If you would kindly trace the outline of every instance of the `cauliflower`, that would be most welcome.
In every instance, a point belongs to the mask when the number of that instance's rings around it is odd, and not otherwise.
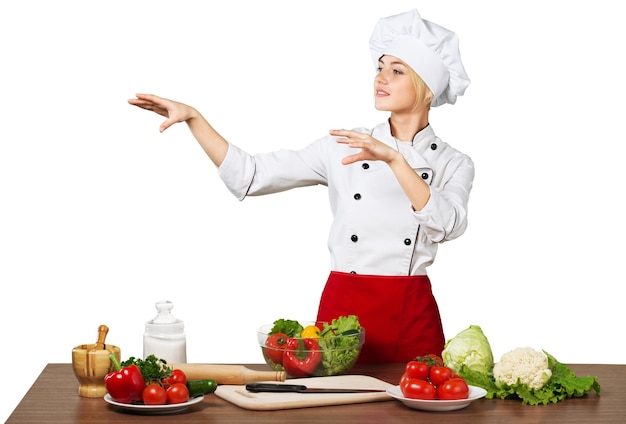
[[[503,384],[512,385],[519,383],[527,385],[530,389],[539,390],[548,382],[552,375],[552,371],[549,368],[548,359],[546,355],[529,347],[520,347],[504,354],[499,362],[494,365],[493,374],[497,385]]]

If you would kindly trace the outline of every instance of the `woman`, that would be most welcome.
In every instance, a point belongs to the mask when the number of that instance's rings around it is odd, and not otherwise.
[[[456,34],[421,18],[416,10],[379,20],[370,39],[372,57],[378,72],[374,79],[374,101],[376,109],[390,112],[390,118],[372,129],[336,130],[298,151],[283,150],[253,156],[226,141],[193,107],[152,95],[140,94],[128,103],[167,117],[160,127],[161,132],[178,122],[186,122],[195,138],[218,169],[218,173],[231,192],[242,201],[247,196],[270,194],[294,188],[319,184],[328,186],[334,219],[328,242],[331,258],[331,271],[319,303],[318,322],[329,321],[342,315],[355,314],[366,331],[366,339],[359,362],[405,362],[419,355],[441,353],[444,343],[442,324],[426,269],[434,261],[438,244],[459,237],[466,229],[468,200],[474,176],[472,159],[438,139],[429,123],[430,107],[447,103],[454,104],[457,96],[462,95],[469,82],[460,59]]]

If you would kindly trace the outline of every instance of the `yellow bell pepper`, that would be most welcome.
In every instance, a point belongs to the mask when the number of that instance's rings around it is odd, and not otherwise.
[[[301,338],[319,338],[320,336],[320,331],[321,331],[317,326],[313,325],[308,325],[302,330],[301,334]]]

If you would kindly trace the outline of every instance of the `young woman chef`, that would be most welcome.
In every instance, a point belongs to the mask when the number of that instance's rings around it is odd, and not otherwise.
[[[373,86],[375,109],[391,112],[389,119],[371,129],[364,128],[331,130],[328,135],[297,151],[282,150],[269,153],[251,155],[225,140],[198,111],[187,105],[148,94],[139,94],[128,103],[154,112],[167,118],[159,128],[162,132],[175,123],[186,122],[193,135],[217,167],[219,175],[232,193],[241,201],[247,196],[262,195],[310,185],[326,185],[330,192],[330,204],[334,217],[328,243],[331,259],[331,270],[319,303],[318,322],[329,321],[342,315],[356,314],[367,333],[359,362],[405,362],[419,355],[442,352],[444,342],[442,324],[426,269],[434,261],[438,244],[459,237],[466,230],[468,200],[474,176],[474,166],[470,158],[439,139],[429,124],[429,107],[454,103],[470,84],[459,55],[457,34],[421,18],[416,9],[404,13],[380,19],[370,39],[372,58],[377,71]]]

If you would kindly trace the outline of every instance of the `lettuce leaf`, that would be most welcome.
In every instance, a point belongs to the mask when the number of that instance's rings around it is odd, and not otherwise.
[[[297,320],[281,319],[274,321],[273,326],[269,334],[273,334],[280,333],[286,334],[288,337],[299,338],[303,329],[303,327]]]
[[[360,338],[355,336],[362,330],[357,316],[353,315],[341,316],[330,323],[324,323],[324,327],[317,342],[322,350],[322,364],[325,370],[325,375],[333,375],[344,372],[352,366],[358,358],[359,352]]]

